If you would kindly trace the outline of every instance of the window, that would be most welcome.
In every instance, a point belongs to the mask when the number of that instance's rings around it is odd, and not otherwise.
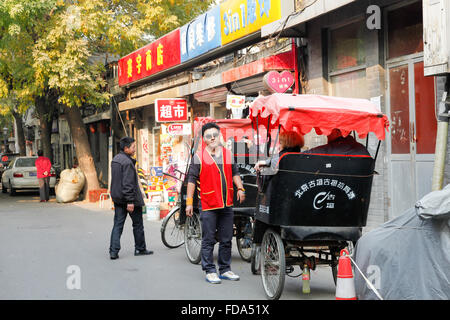
[[[358,66],[365,64],[365,52],[364,29],[364,22],[359,21],[330,31],[330,72],[332,72]]]
[[[328,72],[331,91],[332,96],[359,98],[368,98],[368,92],[366,80],[365,61],[366,54],[365,45],[365,25],[364,20],[360,20],[341,27],[331,29],[329,33],[329,49]]]
[[[387,55],[389,60],[400,56],[422,52],[423,50],[423,33],[422,10],[422,5],[421,0],[410,5],[396,9],[397,10],[388,11],[387,15],[388,25],[388,51]]]
[[[18,167],[33,167],[35,166],[35,162],[37,158],[17,158],[15,166]]]

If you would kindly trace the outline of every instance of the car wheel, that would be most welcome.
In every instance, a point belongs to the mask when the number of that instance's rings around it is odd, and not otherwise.
[[[10,196],[14,196],[16,195],[16,191],[12,186],[11,181],[9,181],[10,189]]]
[[[7,189],[2,182],[2,193],[7,193]]]

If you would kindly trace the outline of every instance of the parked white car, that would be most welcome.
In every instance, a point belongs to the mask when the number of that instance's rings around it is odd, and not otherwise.
[[[9,188],[10,195],[15,195],[16,190],[24,190],[39,189],[39,183],[37,177],[37,171],[35,165],[35,161],[38,157],[18,157],[12,161],[4,171],[2,177],[2,192],[6,194]],[[55,172],[53,168],[51,168],[50,189],[54,189],[56,182],[56,177]]]

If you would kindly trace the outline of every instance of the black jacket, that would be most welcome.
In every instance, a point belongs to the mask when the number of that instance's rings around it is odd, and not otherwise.
[[[370,154],[364,146],[355,140],[352,136],[348,135],[347,137],[340,137],[336,139],[331,142],[321,146],[316,147],[304,152],[305,153],[332,154],[347,155],[366,155],[370,156]]]
[[[110,192],[113,202],[119,204],[133,204],[136,206],[143,206],[145,205],[139,185],[139,181],[135,167],[136,160],[133,159],[122,151],[114,157],[111,163],[111,181]]]

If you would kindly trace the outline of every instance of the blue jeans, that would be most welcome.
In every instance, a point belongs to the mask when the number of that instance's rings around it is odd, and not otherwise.
[[[216,273],[216,267],[213,260],[213,256],[214,246],[216,242],[216,230],[217,232],[217,241],[219,242],[218,259],[219,273],[222,274],[231,270],[231,255],[233,232],[233,212],[231,207],[226,207],[221,209],[206,211],[202,211],[200,206],[200,219],[202,226],[201,258],[202,270],[208,273]]]
[[[134,211],[130,213],[127,210],[127,204],[122,204],[114,203],[115,211],[113,228],[111,234],[110,247],[109,249],[110,253],[118,253],[121,248],[120,241],[124,226],[127,215],[130,215],[132,222],[133,232],[135,244],[135,249],[141,251],[146,250],[146,246],[142,213],[142,207],[138,206],[135,206]]]

